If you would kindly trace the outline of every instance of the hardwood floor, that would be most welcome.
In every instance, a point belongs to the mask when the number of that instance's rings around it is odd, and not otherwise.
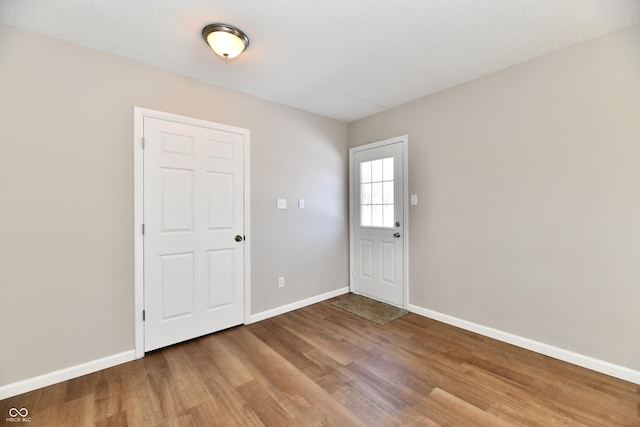
[[[324,302],[251,325],[238,327],[148,354],[142,359],[1,401],[2,422],[11,408],[28,408],[31,426],[290,426],[541,426],[572,425],[603,426],[640,426],[640,386],[565,363],[413,314],[407,315],[384,326],[380,326],[343,311]],[[14,426],[27,424],[5,422]]]

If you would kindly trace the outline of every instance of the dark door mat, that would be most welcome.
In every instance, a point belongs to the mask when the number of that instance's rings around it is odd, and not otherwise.
[[[409,313],[407,310],[359,295],[350,294],[334,301],[330,303],[337,307],[378,324],[383,325]]]

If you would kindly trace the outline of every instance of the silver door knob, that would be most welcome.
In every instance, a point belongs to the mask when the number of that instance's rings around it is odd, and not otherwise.
[[[236,235],[235,238],[235,240],[236,242],[240,242],[244,240],[244,237],[240,235]]]
[[[396,232],[392,235],[396,238],[398,238],[402,235],[398,232]]]

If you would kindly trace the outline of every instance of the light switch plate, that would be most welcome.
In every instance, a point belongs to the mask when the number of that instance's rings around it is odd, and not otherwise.
[[[410,204],[416,206],[414,205],[418,205],[418,196],[416,194],[412,194],[410,198]]]
[[[305,200],[303,199],[299,199],[298,202],[298,208],[300,209],[304,209],[305,207]]]
[[[277,209],[286,209],[287,207],[287,200],[285,199],[277,199]]]

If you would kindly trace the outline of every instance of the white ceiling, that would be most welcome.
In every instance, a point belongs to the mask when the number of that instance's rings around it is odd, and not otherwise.
[[[124,57],[220,86],[347,122],[364,117],[527,60],[640,22],[640,0],[267,0],[0,0],[0,22]],[[249,49],[235,62],[225,63],[211,52],[201,36],[202,27],[213,22],[229,23],[244,30],[251,40]]]

